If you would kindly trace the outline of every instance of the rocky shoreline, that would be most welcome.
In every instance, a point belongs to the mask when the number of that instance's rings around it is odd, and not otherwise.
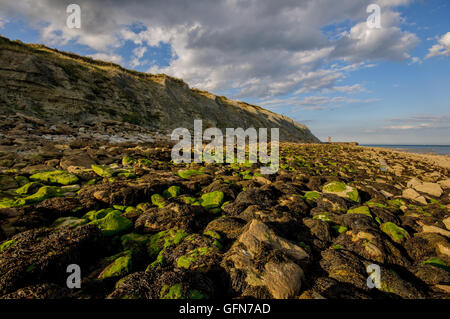
[[[261,176],[258,164],[173,164],[170,159],[171,145],[151,132],[140,132],[145,137],[136,141],[133,127],[120,139],[113,138],[124,129],[109,122],[85,129],[58,126],[46,128],[32,119],[19,122],[11,117],[3,117],[0,156],[0,299],[29,298],[155,299],[200,298],[316,298],[349,299],[448,298],[450,294],[450,191],[449,158],[445,156],[410,154],[391,150],[345,145],[280,143],[281,164],[277,174]],[[67,266],[71,264],[80,265],[82,278],[81,288],[67,289]],[[381,272],[379,288],[368,288],[368,265],[378,265]]]

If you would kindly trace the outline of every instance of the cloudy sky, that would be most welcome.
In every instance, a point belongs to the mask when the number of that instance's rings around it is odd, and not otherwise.
[[[135,0],[87,1],[83,0],[0,0],[0,34],[23,42],[42,43],[52,47],[119,63],[125,67],[151,73],[165,73],[183,79],[191,86],[259,105],[308,125],[316,136],[325,141],[330,136],[336,141],[356,141],[365,144],[450,144],[450,2],[446,0],[186,0],[143,1]],[[81,6],[81,29],[68,29],[66,8],[71,2]],[[367,22],[369,15],[367,8],[371,3],[381,7],[380,28],[370,28]]]

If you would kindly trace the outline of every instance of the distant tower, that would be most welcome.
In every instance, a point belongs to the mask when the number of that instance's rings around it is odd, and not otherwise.
[[[328,139],[328,143],[331,143],[331,137],[329,135]]]

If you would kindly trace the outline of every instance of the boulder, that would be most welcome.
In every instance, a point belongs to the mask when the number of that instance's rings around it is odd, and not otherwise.
[[[427,203],[426,199],[414,190],[415,189],[408,188],[403,191],[402,196],[403,198],[415,201],[421,204],[426,205]]]
[[[241,292],[243,296],[282,298],[291,298],[299,294],[304,276],[304,272],[300,264],[306,264],[309,259],[309,255],[302,248],[287,240],[277,235],[265,224],[257,219],[250,221],[234,244],[224,257],[222,264],[230,276],[232,290]]]
[[[431,183],[427,182],[422,184],[414,186],[414,188],[415,190],[432,196],[439,197],[442,195],[443,191],[440,185],[436,183]]]

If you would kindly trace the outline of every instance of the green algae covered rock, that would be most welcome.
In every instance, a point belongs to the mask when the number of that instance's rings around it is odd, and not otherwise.
[[[137,176],[133,171],[129,170],[124,170],[120,171],[117,175],[119,177],[121,177],[129,179],[133,179],[137,177]]]
[[[142,158],[138,160],[137,163],[139,167],[150,167],[152,165],[152,161],[148,159]]]
[[[118,211],[117,209],[111,208],[105,208],[107,209],[93,210],[88,212],[81,218],[87,219],[90,221],[92,221],[104,218],[107,214],[114,211]]]
[[[176,262],[178,268],[183,268],[187,269],[191,268],[191,265],[196,262],[198,257],[201,256],[206,256],[212,254],[213,252],[211,247],[200,247],[196,248],[184,255],[179,257]]]
[[[324,221],[328,222],[331,221],[331,217],[330,219],[329,214],[328,212],[323,212],[325,213],[320,213],[313,216],[313,219],[318,220]]]
[[[389,206],[379,203],[370,201],[368,202],[367,202],[364,204],[371,208],[373,207],[386,208]]]
[[[353,209],[349,209],[347,212],[347,214],[362,214],[372,218],[372,216],[368,207],[366,206],[361,206]]]
[[[200,171],[192,169],[187,169],[189,170],[179,170],[177,174],[182,178],[187,179],[194,175],[200,175],[204,173]]]
[[[188,196],[184,196],[180,198],[188,205],[193,205],[191,206],[199,205],[200,205],[200,204],[199,200],[194,197]]]
[[[207,298],[207,296],[199,291],[194,289],[190,290],[185,293],[183,291],[182,287],[182,283],[178,283],[171,286],[165,285],[162,288],[160,292],[160,298],[163,299],[203,299]]]
[[[96,225],[101,231],[104,236],[112,236],[121,233],[125,232],[133,227],[133,222],[128,219],[122,216],[122,212],[115,210],[108,213],[105,217],[91,221],[89,224]]]
[[[444,261],[439,258],[435,257],[431,257],[422,263],[423,265],[428,264],[445,270],[449,272],[450,272],[450,266],[447,265]]]
[[[340,234],[345,232],[349,229],[345,226],[339,225],[333,225],[332,228],[333,229],[338,233]]]
[[[43,186],[34,194],[26,197],[24,198],[17,199],[15,203],[15,206],[21,206],[35,204],[40,202],[46,199],[54,197],[62,197],[64,192],[58,187],[54,186]]]
[[[121,277],[126,275],[131,272],[132,262],[132,255],[131,251],[125,251],[122,253],[98,275],[98,279],[104,279],[116,277]]]
[[[210,237],[214,240],[213,243],[219,250],[222,250],[223,246],[221,242],[222,238],[220,234],[215,231],[210,230],[203,232],[203,235]]]
[[[400,207],[405,205],[405,202],[403,200],[396,198],[398,199],[393,199],[388,201],[389,206],[396,208],[400,208]]]
[[[383,232],[387,234],[393,241],[400,244],[406,240],[410,237],[407,231],[404,229],[391,222],[386,222],[381,225],[380,228]]]
[[[151,196],[151,200],[152,204],[160,208],[164,207],[166,204],[165,198],[162,195],[158,194],[154,194]]]
[[[92,164],[94,165],[91,165],[92,170],[98,175],[102,177],[107,178],[113,177],[116,173],[116,171],[108,166],[104,165],[98,165]]]
[[[16,200],[15,200],[11,198],[3,198],[1,199],[0,200],[0,209],[5,208],[16,207],[17,205]]]
[[[181,194],[181,190],[180,186],[172,186],[163,192],[163,197],[168,198],[175,197]]]
[[[340,182],[331,182],[327,184],[322,189],[323,193],[329,193],[334,194],[341,197],[346,198],[352,201],[356,202],[360,202],[360,197],[358,192],[356,188],[349,186],[344,183]]]
[[[70,173],[62,170],[58,170],[54,171],[51,171],[41,172],[34,174],[29,178],[34,181],[39,181],[45,183],[57,184],[64,185],[69,185],[77,183],[79,181],[78,177],[73,174]]]
[[[179,230],[169,229],[171,230],[162,231],[151,236],[147,244],[147,250],[150,257],[156,258],[159,253],[165,249],[171,246],[175,246],[179,244],[188,234],[183,230]]]
[[[16,240],[13,239],[11,240],[6,241],[1,244],[0,245],[0,252],[1,252],[6,249],[10,247],[12,247],[17,243]]]
[[[133,166],[136,162],[137,164],[137,160],[129,156],[124,156],[122,159],[122,165],[125,166]]]
[[[317,200],[321,196],[319,192],[315,191],[309,191],[304,194],[304,198],[308,201],[312,201],[313,202]]]
[[[219,208],[219,210],[224,201],[224,193],[220,191],[212,191],[214,192],[207,193],[202,195],[200,199],[200,204],[206,209],[211,210]]]

